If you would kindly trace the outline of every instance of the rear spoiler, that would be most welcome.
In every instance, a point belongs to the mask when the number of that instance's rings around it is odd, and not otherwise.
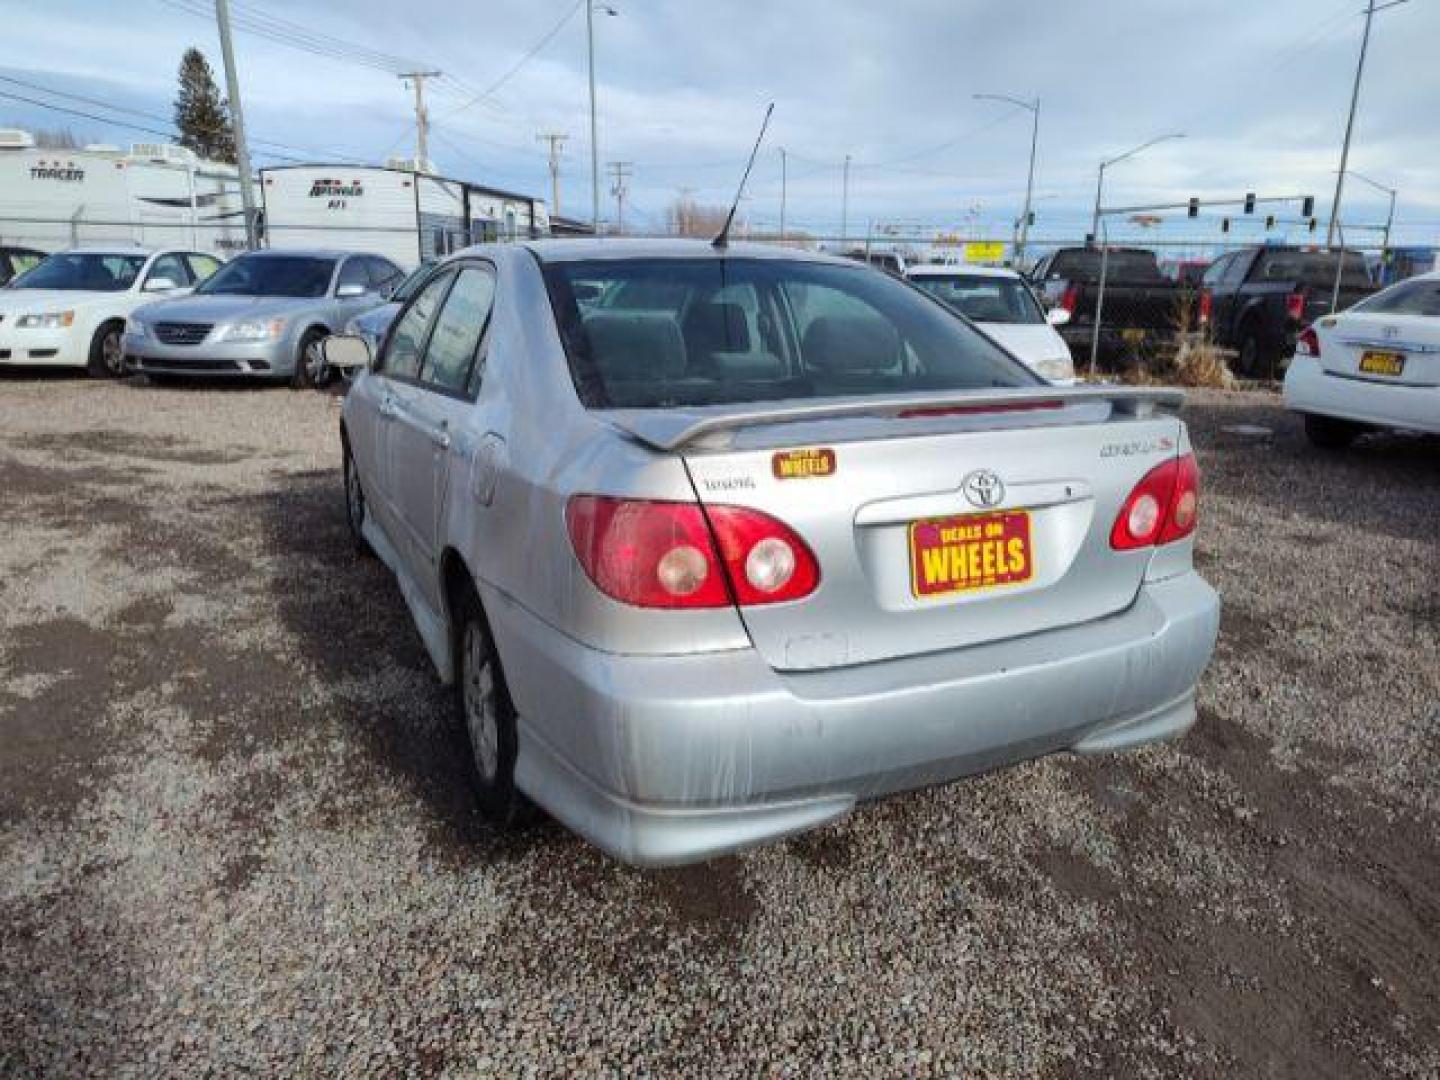
[[[597,409],[594,415],[656,449],[671,452],[715,433],[765,425],[827,420],[848,417],[895,417],[1037,410],[1098,403],[1109,404],[1113,415],[1145,417],[1161,413],[1176,414],[1184,400],[1183,390],[1172,388],[1105,386],[1049,387],[985,390],[959,390],[874,396],[667,409]]]

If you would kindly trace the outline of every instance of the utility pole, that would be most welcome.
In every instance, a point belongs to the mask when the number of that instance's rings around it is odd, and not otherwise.
[[[848,153],[844,159],[842,178],[842,196],[840,242],[842,253],[847,240],[848,218],[848,199],[849,177],[851,157]]]
[[[410,81],[414,88],[417,144],[417,158],[415,164],[415,172],[429,172],[428,141],[428,114],[425,107],[423,92],[425,79],[438,77],[443,73],[435,70],[400,73],[399,78]]]
[[[611,193],[616,197],[617,211],[617,226],[616,231],[619,236],[624,234],[624,203],[628,188],[627,182],[633,172],[633,162],[616,161],[607,163],[607,168],[611,170],[613,179]]]
[[[551,215],[560,215],[560,190],[559,185],[560,159],[564,143],[568,138],[568,134],[552,131],[537,135],[537,140],[547,142],[549,146],[549,169],[551,180]]]
[[[786,235],[787,170],[786,157],[786,150],[782,146],[779,150],[781,166],[781,187],[779,231],[780,235],[780,242],[784,242]]]
[[[600,229],[600,200],[595,69],[594,16],[598,0],[584,0],[586,9],[589,97],[592,192],[592,231],[598,237]],[[606,14],[613,17],[619,12],[607,4],[599,3],[601,10]]]
[[[254,250],[257,246],[255,202],[248,148],[245,133],[238,78],[233,51],[228,0],[216,0],[216,14],[227,86],[227,91],[235,141],[247,250]],[[192,198],[192,216],[194,211]]]

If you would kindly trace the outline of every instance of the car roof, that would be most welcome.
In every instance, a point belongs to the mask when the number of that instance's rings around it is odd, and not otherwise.
[[[906,272],[906,277],[941,276],[967,276],[1009,278],[1018,278],[1019,274],[1010,268],[953,263],[948,264],[928,264],[909,266]]]
[[[372,252],[314,248],[257,249],[237,253],[236,257],[244,256],[265,257],[292,256],[318,258],[343,258],[348,256],[385,257]]]
[[[785,247],[775,244],[733,242],[717,249],[709,240],[670,238],[607,238],[571,238],[522,241],[523,245],[543,262],[563,262],[614,259],[670,258],[748,258],[816,262],[822,262],[853,267],[858,264],[853,260],[819,252]]]

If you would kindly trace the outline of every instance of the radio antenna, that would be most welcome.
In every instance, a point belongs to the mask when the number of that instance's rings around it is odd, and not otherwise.
[[[761,127],[740,182],[739,186],[720,233],[712,240],[712,248],[721,249],[728,247],[728,235],[757,154],[767,129],[775,104],[771,102],[767,107]]]

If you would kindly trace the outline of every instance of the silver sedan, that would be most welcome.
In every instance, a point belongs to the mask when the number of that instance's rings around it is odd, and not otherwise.
[[[404,274],[392,261],[377,255],[295,250],[251,252],[237,257],[199,285],[190,296],[145,305],[131,313],[123,340],[126,369],[164,378],[182,375],[276,377],[304,387],[323,381],[326,371],[321,360],[320,341],[356,315],[383,304]]]
[[[341,422],[347,514],[358,541],[392,568],[441,679],[456,684],[457,717],[469,736],[479,801],[496,820],[510,821],[522,793],[617,858],[647,866],[697,860],[830,822],[865,801],[1057,751],[1104,753],[1181,735],[1195,720],[1195,686],[1216,641],[1219,600],[1192,566],[1199,479],[1175,390],[1048,387],[1003,349],[916,289],[848,261],[760,246],[581,240],[471,248],[451,258],[406,303],[378,355],[347,396]],[[340,365],[369,359],[363,338],[336,336],[325,347]]]

